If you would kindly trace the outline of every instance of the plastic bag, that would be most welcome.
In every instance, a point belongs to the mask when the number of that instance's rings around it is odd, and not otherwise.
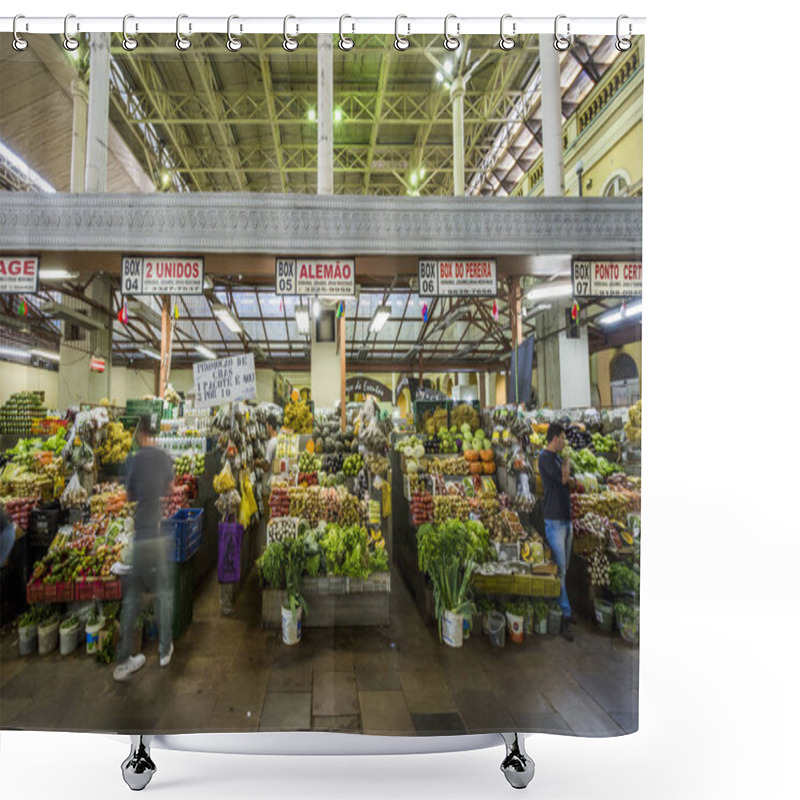
[[[66,508],[77,508],[84,504],[88,501],[88,494],[85,488],[81,484],[77,469],[72,475],[60,499],[62,504]]]
[[[213,481],[213,489],[219,494],[223,494],[236,488],[236,483],[229,462],[225,461],[223,468]]]

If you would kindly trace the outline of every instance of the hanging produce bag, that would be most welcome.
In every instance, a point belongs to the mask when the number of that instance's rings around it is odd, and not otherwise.
[[[241,553],[244,529],[240,523],[226,521],[219,524],[218,530],[219,534],[218,557],[218,579],[220,583],[230,583],[238,581],[241,575]]]

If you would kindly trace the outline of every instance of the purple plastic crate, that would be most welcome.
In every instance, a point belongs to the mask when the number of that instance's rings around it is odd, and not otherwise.
[[[162,523],[165,531],[172,530],[175,543],[173,554],[173,561],[180,563],[187,561],[200,547],[202,540],[203,518],[203,509],[180,509],[173,516]]]

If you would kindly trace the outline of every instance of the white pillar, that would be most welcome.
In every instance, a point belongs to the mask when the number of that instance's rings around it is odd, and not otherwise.
[[[90,52],[90,68],[86,169],[85,191],[92,193],[105,192],[107,188],[107,170],[109,117],[110,33],[92,33],[89,38]]]
[[[323,195],[334,194],[333,150],[334,118],[333,99],[333,43],[331,34],[317,34],[318,98],[317,121],[318,143],[318,194]]]
[[[541,102],[544,184],[544,196],[564,196],[563,137],[559,54],[553,46],[552,34],[539,34],[539,40],[541,75]]]
[[[85,82],[78,78],[73,78],[71,82],[71,92],[73,100],[73,114],[70,191],[74,193],[82,193],[85,189],[85,180],[87,145],[88,105],[88,88]]]
[[[463,196],[465,191],[464,144],[464,106],[465,84],[464,78],[460,76],[455,78],[451,86],[450,95],[452,103],[453,122],[454,196]]]

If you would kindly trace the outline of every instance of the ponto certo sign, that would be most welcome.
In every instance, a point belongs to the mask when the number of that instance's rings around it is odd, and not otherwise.
[[[638,296],[642,294],[642,263],[638,261],[612,260],[601,261],[575,259],[572,266],[573,295],[577,297],[603,296],[608,297],[623,297]]]
[[[39,260],[38,256],[0,256],[0,293],[35,293],[38,289],[38,280]]]
[[[137,257],[129,256],[122,259],[121,285],[123,294],[142,295],[175,294],[185,295],[202,294],[204,275],[204,262],[202,258],[179,257],[168,258],[151,256]]]

